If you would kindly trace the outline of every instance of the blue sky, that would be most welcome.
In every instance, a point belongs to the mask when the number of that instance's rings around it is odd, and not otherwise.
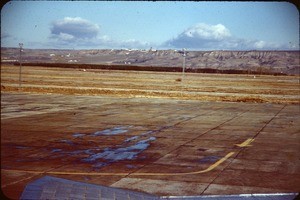
[[[159,2],[85,1],[11,1],[4,5],[1,11],[1,47],[18,47],[18,42],[23,42],[25,48],[93,49],[120,48],[146,49],[152,47],[156,49],[178,49],[185,48],[193,50],[276,50],[286,49],[299,50],[299,14],[297,8],[292,4],[285,2],[203,2]]]

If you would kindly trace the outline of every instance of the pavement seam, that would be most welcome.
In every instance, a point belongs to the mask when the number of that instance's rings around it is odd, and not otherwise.
[[[159,132],[166,129],[172,128],[176,126],[181,123],[185,122],[198,117],[204,114],[202,113],[203,114],[200,114],[194,117],[191,117],[191,118],[180,121],[170,126],[165,126],[160,129],[154,132]],[[165,156],[166,155],[171,153],[175,151],[180,147],[192,141],[197,138],[198,138],[198,136],[196,137],[181,145],[180,145],[176,148],[170,151],[164,155],[160,157],[157,159],[155,160],[158,160]],[[150,164],[146,164],[132,172],[125,176],[125,178],[131,175],[132,174],[133,174],[142,169],[146,166]],[[209,111],[209,112],[204,113],[205,114],[212,112],[213,111]],[[173,112],[167,112],[170,113],[175,113]],[[220,107],[219,109],[215,109],[217,110],[221,109]],[[154,163],[153,161],[151,164]],[[206,133],[205,131],[204,135]],[[184,109],[179,109],[182,110]],[[202,133],[201,135],[203,135]]]
[[[248,112],[254,108],[250,109],[238,114],[231,118],[225,121],[203,133],[188,141],[183,144],[180,145],[176,148],[165,154],[164,156],[173,152],[180,148],[181,147],[189,143],[202,136],[215,129],[232,120],[247,112]],[[185,122],[198,117],[204,114],[202,113],[194,117],[180,121],[171,126],[167,126],[162,129],[162,130],[172,128],[170,127],[174,127],[180,124],[181,123]],[[146,164],[144,165],[133,172],[129,173],[123,178],[126,178],[130,176],[131,175],[133,175],[138,171],[142,169],[149,164]],[[204,113],[207,114],[223,108],[219,108],[213,111],[211,111]],[[157,159],[158,160],[163,157],[163,156],[162,156]],[[230,152],[230,153],[226,155],[228,155],[234,152]],[[159,133],[161,130],[158,130]],[[183,175],[185,174],[181,174],[179,175]],[[224,158],[223,156],[222,160]],[[205,171],[207,170],[202,170]],[[209,171],[211,171],[210,169]]]
[[[23,181],[37,177],[41,176],[40,175],[39,173],[38,175],[34,175],[23,179],[17,180],[17,181],[2,185],[1,186],[2,189],[8,186],[16,184]],[[26,173],[25,171],[24,173]]]
[[[202,196],[204,193],[209,187],[223,172],[224,171],[226,170],[238,156],[245,148],[242,147],[236,154],[232,159],[227,165],[227,166],[223,168],[211,182],[204,190],[201,194]],[[254,140],[265,127],[278,115],[287,105],[286,104],[276,113],[275,114],[268,122],[266,122],[264,126],[258,130],[256,134],[251,138],[248,139],[251,139],[253,142]],[[249,112],[251,110],[250,108]]]

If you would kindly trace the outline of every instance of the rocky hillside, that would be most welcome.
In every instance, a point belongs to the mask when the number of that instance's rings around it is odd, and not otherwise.
[[[128,49],[118,50],[50,50],[41,50],[25,49],[22,53],[22,62],[68,63],[89,64],[114,64],[148,66],[179,67],[183,65],[183,52],[175,50],[132,50]],[[238,70],[244,70],[265,72],[272,73],[299,74],[300,64],[299,51],[187,51],[185,59],[186,68],[207,68],[225,70],[231,69]],[[15,48],[1,48],[1,62],[18,62],[19,58],[19,49]]]

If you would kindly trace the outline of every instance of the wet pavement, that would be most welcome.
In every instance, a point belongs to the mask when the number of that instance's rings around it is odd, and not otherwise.
[[[12,198],[19,198],[27,184],[46,175],[93,184],[116,187],[146,193],[157,196],[177,196],[222,195],[273,193],[291,193],[298,192],[300,185],[300,153],[299,149],[300,137],[300,105],[261,103],[212,102],[155,98],[124,98],[47,94],[1,93],[1,186],[5,195]]]

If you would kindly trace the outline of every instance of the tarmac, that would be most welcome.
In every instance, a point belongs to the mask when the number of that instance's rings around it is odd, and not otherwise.
[[[300,153],[299,148],[300,134],[300,108],[298,104],[215,102],[191,100],[179,100],[163,98],[121,98],[111,97],[47,94],[10,93],[1,93],[1,187],[3,194],[12,199],[25,198],[33,184],[37,181],[56,181],[58,185],[72,181],[92,187],[117,188],[121,191],[132,191],[133,195],[149,195],[158,198],[173,198],[188,196],[192,198],[226,198],[221,195],[230,195],[231,199],[239,199],[243,193],[259,199],[264,194],[270,199],[272,194],[278,199],[278,194],[291,199],[300,191]],[[79,190],[62,186],[67,190],[77,192],[73,199],[81,199]],[[68,193],[61,191],[57,193],[63,195]]]

